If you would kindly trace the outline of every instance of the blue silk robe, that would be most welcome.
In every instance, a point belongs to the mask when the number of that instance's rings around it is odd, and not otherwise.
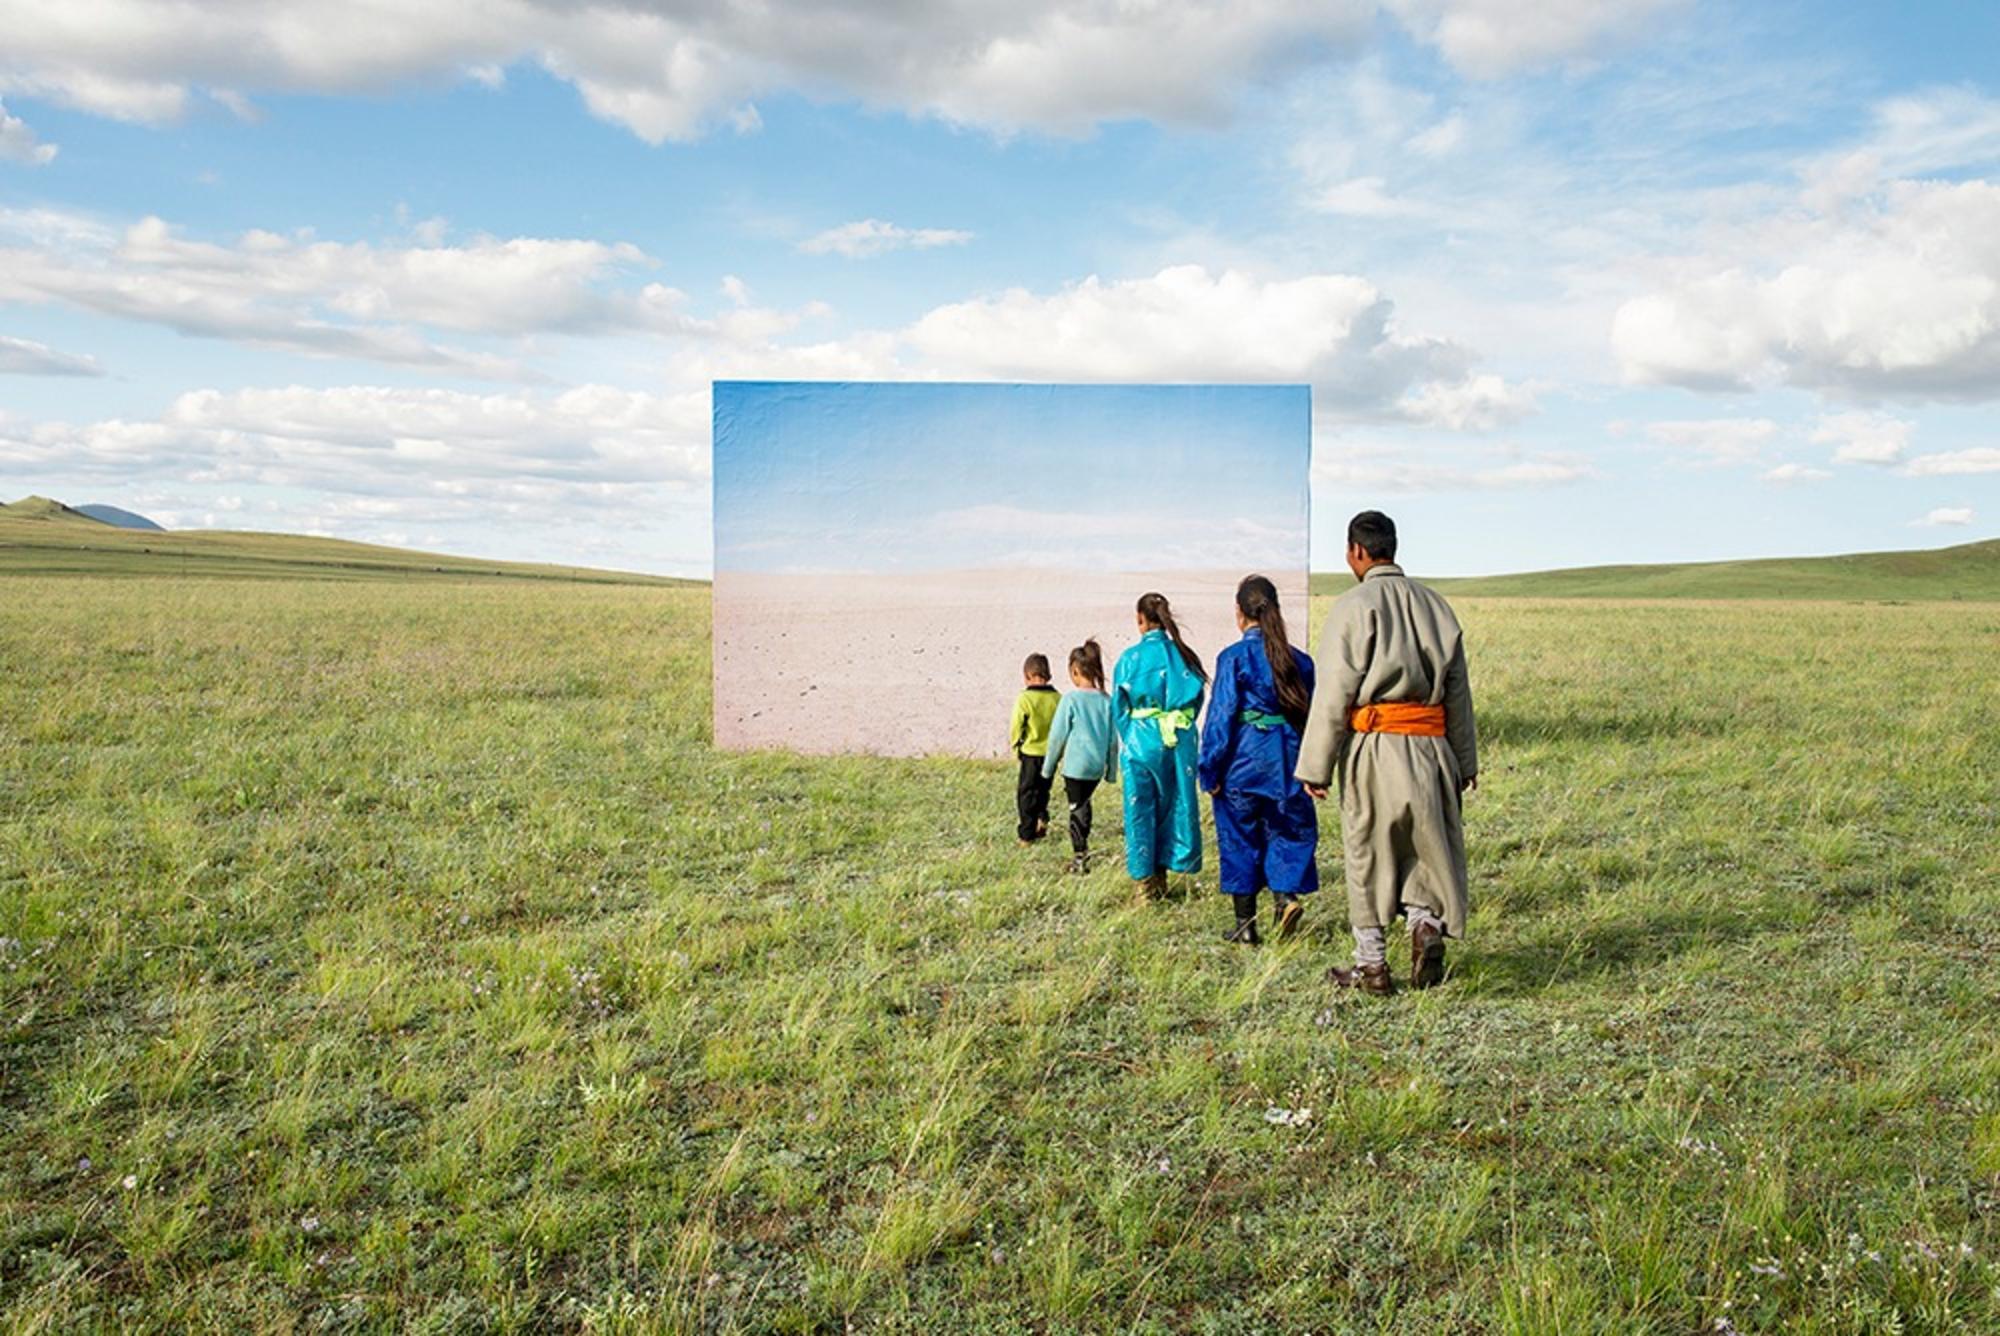
[[[1319,889],[1316,863],[1317,825],[1315,805],[1294,776],[1301,734],[1291,723],[1283,720],[1262,631],[1254,626],[1218,656],[1203,734],[1199,769],[1201,786],[1212,794],[1223,893],[1253,895],[1266,888],[1284,894],[1308,894]],[[1292,651],[1309,695],[1315,682],[1314,665],[1308,654]]]

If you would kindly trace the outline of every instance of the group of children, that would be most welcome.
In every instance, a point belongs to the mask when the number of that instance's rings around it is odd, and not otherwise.
[[[1025,846],[1046,836],[1053,779],[1063,777],[1072,852],[1069,871],[1087,871],[1092,797],[1100,782],[1122,776],[1127,872],[1151,898],[1165,895],[1167,872],[1198,873],[1203,865],[1198,792],[1210,792],[1221,864],[1221,889],[1235,905],[1229,941],[1258,945],[1257,904],[1261,891],[1272,891],[1274,925],[1282,936],[1297,930],[1304,896],[1317,890],[1317,820],[1313,803],[1293,775],[1314,681],[1312,659],[1290,645],[1274,584],[1261,575],[1243,579],[1235,596],[1240,639],[1218,655],[1212,680],[1196,652],[1185,642],[1166,597],[1149,592],[1136,603],[1137,642],[1120,655],[1107,690],[1100,649],[1094,638],[1070,651],[1067,668],[1074,690],[1061,694],[1052,686],[1049,659],[1037,652],[1022,666],[1026,685],[1014,707],[1009,738],[1018,760],[1017,835]]]

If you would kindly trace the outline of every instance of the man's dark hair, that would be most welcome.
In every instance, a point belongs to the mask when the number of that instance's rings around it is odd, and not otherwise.
[[[1394,520],[1379,511],[1368,510],[1355,515],[1350,522],[1347,535],[1350,546],[1358,545],[1370,558],[1381,561],[1394,561],[1397,550],[1397,534]]]
[[[1051,678],[1050,660],[1044,653],[1032,653],[1026,657],[1023,667],[1024,676],[1036,677],[1046,680]]]

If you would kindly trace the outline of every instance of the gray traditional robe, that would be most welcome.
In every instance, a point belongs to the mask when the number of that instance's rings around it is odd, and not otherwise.
[[[1446,601],[1390,563],[1371,567],[1363,580],[1336,600],[1315,652],[1318,676],[1295,773],[1302,783],[1328,787],[1338,772],[1351,927],[1383,928],[1409,905],[1422,905],[1445,922],[1449,935],[1462,938],[1467,912],[1467,873],[1460,811],[1461,784],[1477,774],[1476,731],[1460,625]],[[1446,737],[1351,732],[1348,713],[1354,707],[1388,701],[1444,705]]]

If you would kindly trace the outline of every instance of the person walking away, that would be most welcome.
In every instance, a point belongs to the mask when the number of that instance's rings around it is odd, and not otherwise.
[[[1461,627],[1447,602],[1396,565],[1397,537],[1394,521],[1378,511],[1363,511],[1349,523],[1346,561],[1358,584],[1335,600],[1316,653],[1319,673],[1294,773],[1315,799],[1325,799],[1337,774],[1351,926],[1356,944],[1355,966],[1329,972],[1335,985],[1380,994],[1394,992],[1386,955],[1385,927],[1400,913],[1410,921],[1412,985],[1422,989],[1443,980],[1445,938],[1463,938],[1468,904],[1468,882],[1461,817],[1462,796],[1477,784],[1476,726]]]
[[[1068,671],[1075,690],[1064,694],[1055,714],[1041,771],[1045,782],[1060,773],[1065,793],[1072,857],[1066,870],[1078,874],[1088,871],[1088,846],[1092,823],[1092,797],[1099,783],[1116,773],[1116,742],[1100,647],[1094,637],[1069,652]]]
[[[1166,597],[1155,592],[1142,595],[1135,608],[1140,640],[1122,653],[1113,672],[1112,716],[1123,756],[1123,795],[1127,872],[1150,899],[1165,895],[1168,872],[1195,873],[1202,868],[1202,849],[1197,780],[1199,741],[1196,725],[1208,677],[1196,652],[1185,643]]]
[[[1060,693],[1051,685],[1049,659],[1042,653],[1029,654],[1023,664],[1024,689],[1016,699],[1009,725],[1010,745],[1017,756],[1017,837],[1024,847],[1046,835],[1051,784],[1042,774],[1052,722],[1058,706]]]
[[[1249,575],[1238,585],[1235,601],[1240,640],[1218,654],[1201,743],[1199,769],[1200,786],[1211,794],[1220,867],[1220,889],[1234,904],[1234,925],[1225,940],[1258,945],[1257,900],[1264,888],[1273,892],[1273,926],[1281,938],[1293,935],[1303,915],[1302,897],[1317,891],[1317,820],[1313,802],[1295,776],[1301,733],[1307,720],[1314,679],[1313,659],[1291,646],[1274,583],[1262,575]]]

